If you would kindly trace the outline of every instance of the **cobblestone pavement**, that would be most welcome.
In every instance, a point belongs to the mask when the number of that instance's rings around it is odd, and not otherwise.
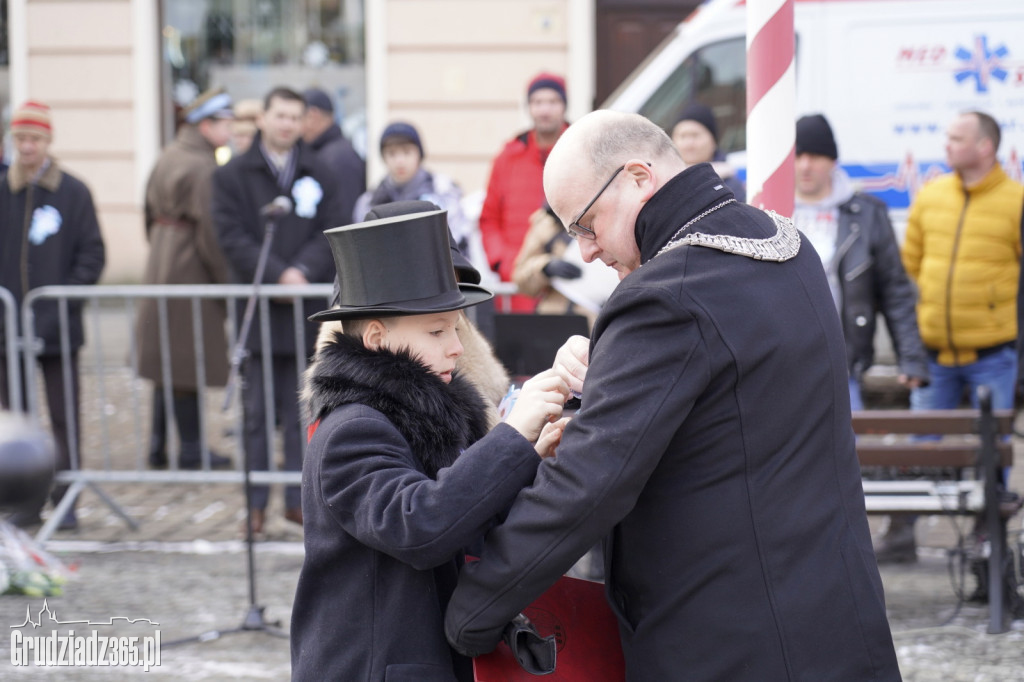
[[[101,488],[141,524],[137,531],[129,529],[90,488],[81,493],[78,532],[56,532],[46,548],[76,570],[63,595],[46,601],[60,620],[148,619],[160,625],[161,665],[145,673],[141,669],[73,667],[60,670],[61,680],[123,679],[144,674],[162,680],[287,680],[290,672],[288,641],[262,630],[218,635],[208,634],[240,627],[250,607],[246,554],[240,531],[245,499],[239,485],[106,483]],[[904,679],[910,682],[1024,682],[1024,620],[1015,621],[1007,634],[986,635],[988,616],[985,605],[956,603],[948,569],[947,550],[956,545],[956,533],[949,518],[922,517],[918,524],[919,562],[882,568],[890,622]],[[148,392],[123,366],[124,350],[108,350],[102,396],[93,377],[83,382],[83,450],[89,459],[113,442],[112,466],[129,468],[141,461],[137,423],[146,424]],[[275,489],[268,512],[267,539],[256,546],[256,604],[265,607],[265,621],[279,621],[286,631],[290,621],[292,598],[302,559],[301,528],[282,519],[281,494]],[[42,599],[0,596],[0,624],[15,625],[24,622],[27,608],[35,615],[42,606]],[[0,680],[54,677],[53,671],[12,666],[9,636],[0,637]],[[235,450],[231,419],[216,418],[209,428],[214,446],[229,454]],[[1010,486],[1024,491],[1024,465],[1014,468]],[[108,626],[110,634],[134,634],[135,623]],[[1011,537],[1018,542],[1023,531],[1020,515],[1011,521]],[[204,640],[173,646],[171,642],[204,634]],[[1024,461],[1023,443],[1015,443],[1018,461]],[[966,591],[974,589],[973,578],[968,574]],[[881,520],[872,517],[872,527],[877,533]]]

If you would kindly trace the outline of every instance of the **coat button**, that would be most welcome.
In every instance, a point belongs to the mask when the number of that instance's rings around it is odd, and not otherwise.
[[[855,322],[857,326],[862,327],[867,324],[867,319],[864,315],[860,315],[855,318]]]

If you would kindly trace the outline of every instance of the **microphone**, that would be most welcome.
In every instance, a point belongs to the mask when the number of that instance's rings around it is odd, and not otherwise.
[[[270,203],[260,209],[260,216],[277,216],[284,215],[291,212],[293,204],[290,198],[282,195],[277,197]]]

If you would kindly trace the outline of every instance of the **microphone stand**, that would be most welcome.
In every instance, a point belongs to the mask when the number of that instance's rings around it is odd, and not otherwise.
[[[163,643],[162,647],[170,647],[198,641],[202,642],[213,641],[225,635],[251,631],[261,631],[276,637],[288,638],[289,634],[282,630],[280,621],[267,622],[264,617],[265,607],[257,604],[254,553],[254,539],[252,521],[252,498],[251,465],[248,453],[243,456],[244,485],[246,509],[246,532],[247,572],[249,599],[248,609],[240,626],[226,630],[211,630],[197,635]],[[276,226],[274,213],[267,213],[264,237],[258,259],[251,293],[248,299],[240,331],[233,350],[225,398],[222,410],[227,411],[231,406],[240,375],[240,366],[248,354],[245,347],[250,332],[256,304]]]

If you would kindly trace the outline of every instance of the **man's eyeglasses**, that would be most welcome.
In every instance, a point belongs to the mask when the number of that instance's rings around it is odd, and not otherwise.
[[[610,185],[617,176],[625,167],[620,165],[613,173],[600,189],[571,223],[565,229],[571,237],[578,239],[580,238],[590,240],[596,239],[596,235],[592,229],[583,226],[578,223],[583,218],[593,205]]]

